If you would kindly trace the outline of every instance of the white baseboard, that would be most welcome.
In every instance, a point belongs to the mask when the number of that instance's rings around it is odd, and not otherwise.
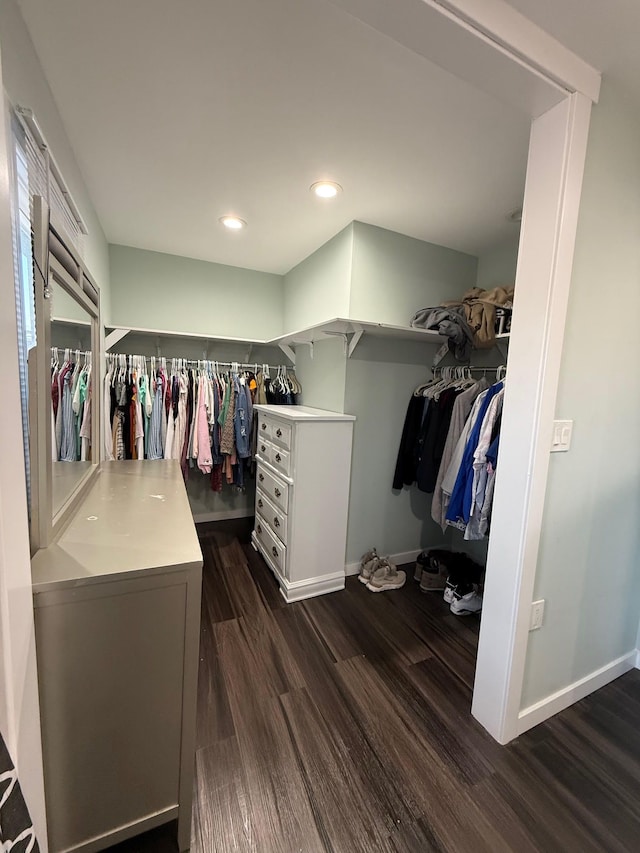
[[[286,602],[289,603],[341,590],[345,588],[345,575],[341,572],[328,575],[307,579],[303,581],[291,582],[279,575],[281,586],[280,590]]]
[[[637,649],[615,660],[540,701],[520,711],[518,722],[518,735],[541,723],[632,669],[639,666],[640,653]]]
[[[424,548],[387,555],[390,561],[397,565],[412,563],[416,561],[418,555],[424,550],[430,550],[430,548]],[[360,574],[360,561],[352,563],[345,564],[345,573],[347,576]],[[438,548],[434,544],[433,548]]]
[[[636,649],[635,668],[640,669],[640,649]]]
[[[254,513],[253,508],[239,508],[241,509],[224,510],[202,513],[197,513],[192,516],[195,524],[201,523],[231,519],[248,518],[253,517]]]
[[[279,584],[281,593],[286,602],[290,603],[345,589],[345,576],[342,571],[297,581],[290,581],[281,574],[276,564],[271,558],[268,551],[262,546],[254,531],[251,536],[251,541],[254,548],[263,558],[274,574]]]

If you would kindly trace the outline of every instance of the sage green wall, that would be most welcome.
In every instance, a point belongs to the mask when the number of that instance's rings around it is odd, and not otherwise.
[[[519,229],[514,224],[514,235],[512,239],[501,243],[480,254],[478,258],[477,286],[485,289],[489,289],[499,286],[514,286],[518,253],[519,237]]]
[[[342,339],[332,338],[315,342],[312,358],[309,346],[297,346],[296,351],[296,374],[302,385],[302,404],[330,411],[345,412],[345,398],[347,363]]]
[[[638,389],[640,290],[640,115],[636,104],[605,78],[599,104],[594,107],[587,156],[556,413],[556,417],[575,419],[571,450],[565,453],[552,454],[534,595],[547,601],[543,628],[529,635],[522,707],[527,707],[636,648],[640,599],[640,393]]]
[[[353,256],[349,310],[349,318],[407,326],[411,318],[417,310],[460,296],[467,289],[476,284],[477,270],[477,257],[359,222],[353,222]]]
[[[398,491],[392,489],[397,454],[408,402],[415,387],[430,376],[429,365],[436,350],[434,345],[369,337],[365,336],[347,363],[345,411],[355,416],[347,545],[347,563],[357,562],[362,554],[375,545],[382,554],[391,554],[440,545],[445,541],[441,530],[430,518],[432,496],[419,491],[416,486],[406,487]]]
[[[84,260],[100,288],[103,318],[108,317],[110,310],[110,284],[108,244],[81,174],[51,91],[25,24],[15,0],[0,0],[0,41],[4,87],[13,106],[24,106],[32,109],[58,163],[65,180],[87,226],[89,233],[84,239]]]
[[[284,301],[282,276],[112,244],[109,248],[112,298],[111,324],[192,333],[230,336],[244,338],[268,339],[282,334]]]
[[[287,273],[284,278],[284,331],[291,332],[332,319],[348,316],[353,234],[353,222]]]
[[[420,492],[414,487],[395,492],[391,488],[396,458],[408,399],[415,385],[427,378],[436,346],[376,338],[365,335],[349,360],[346,356],[342,340],[321,341],[314,345],[313,359],[307,346],[296,347],[296,371],[303,385],[303,403],[356,415],[349,514],[347,562],[355,562],[373,544],[385,553],[399,553],[445,542],[442,532],[430,519],[431,496]],[[476,283],[477,258],[356,221],[285,277],[286,328],[291,329],[339,316],[406,326],[417,309],[457,297]]]

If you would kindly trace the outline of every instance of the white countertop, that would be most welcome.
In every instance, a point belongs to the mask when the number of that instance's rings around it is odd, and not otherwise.
[[[254,408],[258,410],[289,421],[309,421],[313,420],[326,422],[331,421],[355,421],[356,417],[352,415],[339,413],[306,406],[288,405],[255,404]]]
[[[202,556],[179,464],[176,460],[124,461],[102,463],[97,479],[79,506],[75,515],[55,544],[38,552],[32,559],[32,577],[34,593],[65,587],[89,584],[120,575],[129,577],[149,570],[202,565]]]

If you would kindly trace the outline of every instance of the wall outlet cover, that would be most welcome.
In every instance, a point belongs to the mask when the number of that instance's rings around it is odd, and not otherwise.
[[[537,630],[542,626],[544,613],[545,601],[544,599],[532,602],[531,608],[530,627],[529,631]]]

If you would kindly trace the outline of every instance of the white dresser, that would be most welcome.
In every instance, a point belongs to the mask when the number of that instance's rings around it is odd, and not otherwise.
[[[257,459],[258,463],[254,530],[252,536],[253,546],[263,557],[276,576],[285,600],[290,602],[342,589],[345,583],[345,560],[352,440],[354,416],[302,406],[257,405],[258,416]]]

